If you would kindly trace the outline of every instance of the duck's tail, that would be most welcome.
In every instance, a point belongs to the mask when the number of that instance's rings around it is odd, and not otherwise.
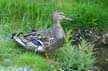
[[[22,33],[24,32],[19,32],[18,34],[14,33],[12,34],[11,39],[15,39],[14,38],[16,35],[17,37],[24,34]]]
[[[11,39],[15,39],[14,38],[16,35],[16,33],[13,33],[11,37]]]
[[[26,45],[21,41],[21,40],[16,33],[13,33],[11,37],[11,39],[15,40],[16,42],[24,46]]]

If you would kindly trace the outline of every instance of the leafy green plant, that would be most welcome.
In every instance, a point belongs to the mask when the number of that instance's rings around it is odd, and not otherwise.
[[[73,46],[72,43],[71,45],[68,37],[66,39],[66,43],[63,47],[62,49],[61,47],[61,51],[63,55],[62,54],[63,59],[63,63],[62,63],[65,68],[69,68],[70,67],[79,71],[83,70],[81,69],[87,70],[93,67],[93,66],[95,62],[95,57],[93,55],[93,45],[88,45],[90,46],[88,49],[86,42],[84,41],[82,41],[81,45],[77,46]]]
[[[95,57],[92,55],[94,54],[93,51],[94,46],[93,45],[89,45],[89,48],[87,45],[85,41],[82,41],[81,45],[78,46],[72,45],[70,39],[69,41],[70,33],[71,32],[67,32],[67,36],[66,34],[67,37],[65,39],[65,43],[63,47],[57,50],[53,53],[52,52],[52,57],[56,59],[57,63],[53,66],[55,66],[55,69],[63,71],[61,70],[70,69],[71,69],[75,71],[79,71],[88,70],[92,68],[94,66],[95,62]]]

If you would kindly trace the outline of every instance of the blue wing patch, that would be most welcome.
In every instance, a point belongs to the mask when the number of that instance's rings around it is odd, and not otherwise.
[[[38,46],[42,46],[42,45],[41,41],[35,39],[31,42],[35,45]]]

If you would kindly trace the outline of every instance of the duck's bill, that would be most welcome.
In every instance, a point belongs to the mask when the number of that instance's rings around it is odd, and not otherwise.
[[[68,17],[64,16],[64,20],[65,19],[69,21],[72,21],[72,19]]]

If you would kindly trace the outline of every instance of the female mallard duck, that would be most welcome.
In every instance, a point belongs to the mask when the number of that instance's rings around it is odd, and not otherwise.
[[[62,12],[55,12],[53,16],[53,27],[45,30],[39,31],[34,31],[25,35],[21,35],[17,36],[14,34],[12,37],[14,40],[26,48],[29,49],[35,50],[35,52],[45,52],[46,57],[50,63],[51,61],[52,60],[48,59],[48,54],[46,53],[57,48],[61,47],[62,43],[63,45],[65,35],[64,31],[61,25],[60,26],[60,21],[63,19],[65,19],[70,21],[73,20],[67,17],[63,15],[65,14]]]

